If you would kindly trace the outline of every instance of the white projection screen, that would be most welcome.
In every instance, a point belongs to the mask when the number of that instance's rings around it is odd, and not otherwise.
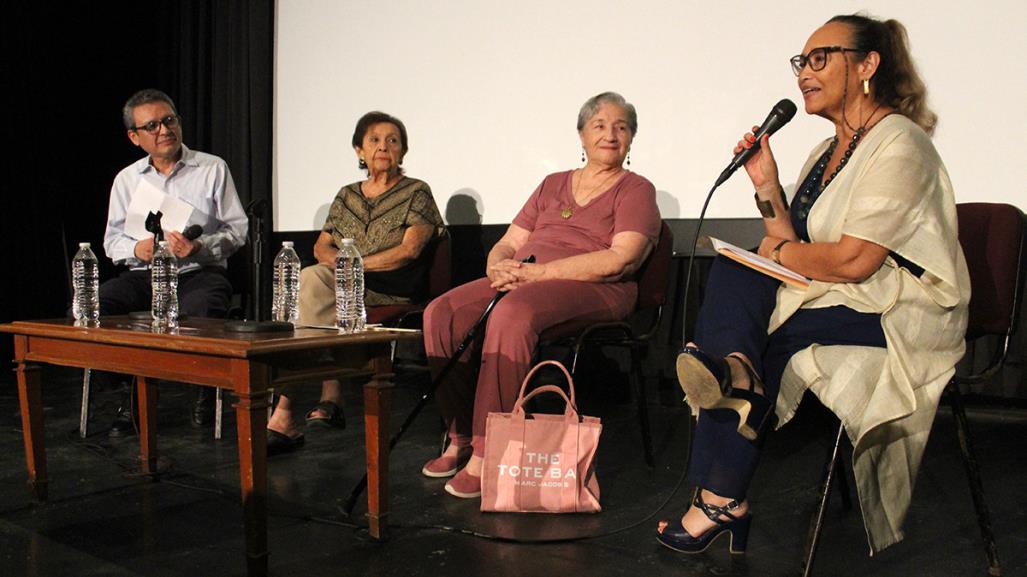
[[[575,115],[585,99],[606,89],[619,92],[638,107],[639,125],[629,167],[654,182],[663,218],[697,218],[707,190],[730,158],[733,145],[752,124],[760,123],[775,102],[787,96],[798,104],[801,112],[772,141],[789,193],[810,148],[834,131],[826,120],[805,115],[788,58],[800,51],[810,33],[833,14],[865,11],[875,16],[896,18],[908,27],[914,56],[929,88],[930,103],[941,119],[934,140],[954,182],[958,201],[1008,202],[1027,210],[1022,138],[1027,127],[1027,75],[1025,71],[1027,4],[1021,0],[996,0],[968,3],[955,0],[739,2],[572,0],[394,0],[378,3],[337,0],[278,0],[275,47],[274,227],[277,232],[319,229],[338,188],[363,177],[350,143],[355,121],[368,110],[382,110],[403,119],[409,131],[410,151],[404,164],[407,174],[429,182],[448,224],[508,224],[545,174],[581,166]],[[756,217],[750,184],[740,172],[717,191],[707,217]]]

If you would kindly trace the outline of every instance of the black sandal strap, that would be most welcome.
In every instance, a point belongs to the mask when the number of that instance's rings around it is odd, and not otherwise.
[[[306,413],[305,418],[311,419],[315,411],[322,411],[327,417],[316,417],[325,420],[333,420],[339,418],[341,411],[339,405],[331,401],[319,401],[315,406]]]
[[[736,498],[727,504],[722,506],[707,504],[702,497],[702,489],[697,487],[693,503],[698,508],[712,521],[718,525],[722,525],[733,521],[737,521],[738,517],[729,512],[739,508],[740,504]],[[730,521],[721,519],[722,515],[728,517]]]

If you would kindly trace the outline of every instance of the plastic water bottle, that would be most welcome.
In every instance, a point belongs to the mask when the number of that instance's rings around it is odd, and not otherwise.
[[[157,250],[153,256],[151,266],[151,279],[152,299],[151,303],[152,325],[154,329],[173,329],[178,327],[178,320],[179,308],[177,292],[178,280],[178,266],[177,259],[168,246],[167,241],[160,241]]]
[[[360,253],[356,247],[353,239],[342,239],[340,248],[337,255],[335,269],[336,291],[336,323],[341,332],[346,333],[360,332],[364,330],[366,322],[366,313],[363,300],[364,291],[363,263]]]
[[[281,249],[274,260],[273,267],[273,291],[271,316],[273,321],[283,321],[296,324],[299,316],[298,301],[301,263],[291,241],[284,241]]]
[[[73,318],[77,324],[97,323],[99,316],[99,301],[98,296],[99,280],[98,261],[88,242],[79,243],[79,249],[73,259],[72,264],[73,297],[72,306]]]

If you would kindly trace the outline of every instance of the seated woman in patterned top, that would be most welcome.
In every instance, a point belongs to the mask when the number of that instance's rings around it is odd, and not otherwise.
[[[353,238],[363,258],[365,273],[365,306],[375,306],[415,302],[424,296],[427,283],[427,262],[423,251],[431,240],[444,233],[443,222],[429,187],[425,182],[404,176],[401,165],[408,148],[407,132],[401,120],[376,110],[365,114],[357,124],[351,141],[362,169],[367,171],[368,179],[344,186],[337,194],[314,249],[317,264],[304,268],[301,273],[299,308],[299,323],[310,325],[335,325],[335,258],[342,238]],[[268,423],[268,455],[295,450],[303,444],[302,423],[296,419],[287,390],[282,395]],[[328,380],[323,383],[320,401],[305,417],[308,424],[342,428],[346,424],[341,410],[342,390],[338,380]]]

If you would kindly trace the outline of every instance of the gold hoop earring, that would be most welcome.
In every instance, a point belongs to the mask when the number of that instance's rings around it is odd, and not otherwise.
[[[864,96],[868,96],[869,94],[869,79],[864,79],[863,82],[863,90]]]

